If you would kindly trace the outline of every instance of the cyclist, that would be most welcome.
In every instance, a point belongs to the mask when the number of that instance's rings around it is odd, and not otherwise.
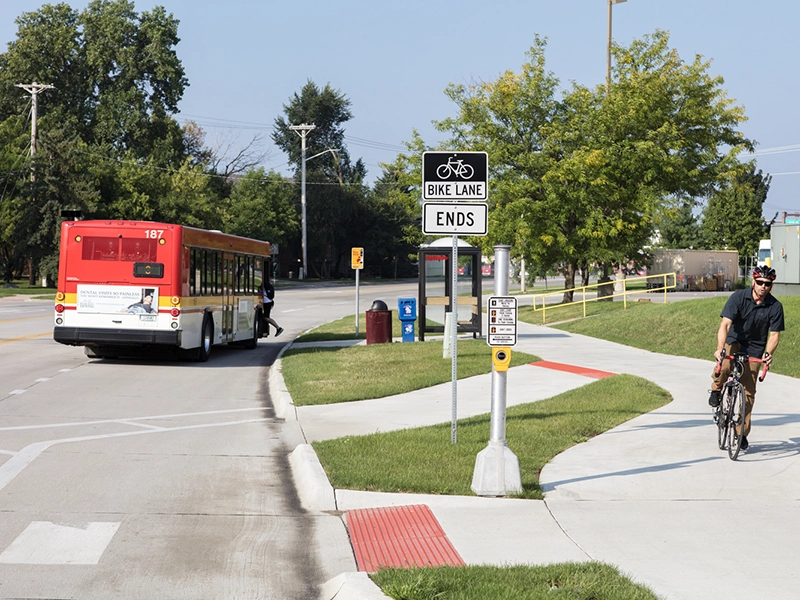
[[[728,299],[721,313],[721,320],[717,335],[717,349],[714,355],[717,362],[721,362],[723,356],[730,356],[738,352],[745,353],[750,357],[761,358],[769,365],[779,342],[780,332],[784,330],[784,314],[782,305],[770,292],[776,276],[775,270],[767,266],[757,266],[753,271],[753,280],[750,288],[736,291]],[[749,445],[747,439],[751,426],[751,413],[755,399],[757,375],[760,364],[754,362],[748,364],[740,380],[745,390],[746,404],[743,436],[740,449],[746,450]],[[730,372],[731,360],[724,360],[719,374],[712,374],[712,385],[708,402],[711,407],[719,406],[721,395],[720,391]]]

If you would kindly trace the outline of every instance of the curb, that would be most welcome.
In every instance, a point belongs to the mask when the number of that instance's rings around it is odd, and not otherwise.
[[[297,413],[292,399],[286,387],[282,374],[282,357],[286,350],[292,346],[294,342],[290,342],[283,346],[279,353],[277,358],[270,369],[269,382],[269,391],[275,410],[277,417],[288,420],[297,420]]]
[[[367,573],[361,572],[351,572],[349,573],[343,573],[322,585],[320,589],[320,598],[323,600],[380,600],[389,599],[369,577]]]
[[[329,481],[325,472],[313,448],[308,444],[300,444],[289,454],[289,461],[302,507],[307,510],[323,512],[328,511],[336,511],[336,503],[335,492]]]

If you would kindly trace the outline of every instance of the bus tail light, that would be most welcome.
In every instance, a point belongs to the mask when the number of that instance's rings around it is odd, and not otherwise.
[[[61,291],[57,292],[57,293],[55,298],[57,302],[63,302],[65,298],[65,296],[64,292]]]
[[[62,304],[59,304],[55,305],[55,311],[58,313],[63,313],[65,309],[65,308]]]
[[[179,303],[180,305],[180,297],[176,296],[172,296],[174,297],[171,297],[171,304],[177,306]]]
[[[180,314],[180,309],[176,308],[172,308],[170,312],[171,316],[174,317],[178,317]]]

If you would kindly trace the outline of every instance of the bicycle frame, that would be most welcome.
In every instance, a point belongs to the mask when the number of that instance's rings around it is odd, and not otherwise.
[[[717,363],[715,374],[720,374],[723,360],[732,360],[731,371],[721,390],[721,399],[720,404],[715,411],[714,418],[718,427],[718,445],[721,450],[727,450],[730,460],[736,460],[740,450],[743,437],[746,411],[745,392],[740,380],[748,362],[764,363],[762,374],[758,377],[759,381],[763,381],[769,366],[765,360],[751,357],[744,353],[736,353],[732,355],[726,355]],[[738,434],[736,430],[737,425],[739,429]]]

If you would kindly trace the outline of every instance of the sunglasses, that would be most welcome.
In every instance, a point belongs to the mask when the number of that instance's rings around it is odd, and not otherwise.
[[[770,287],[772,287],[773,283],[772,281],[756,280],[755,279],[755,283],[761,286]]]

